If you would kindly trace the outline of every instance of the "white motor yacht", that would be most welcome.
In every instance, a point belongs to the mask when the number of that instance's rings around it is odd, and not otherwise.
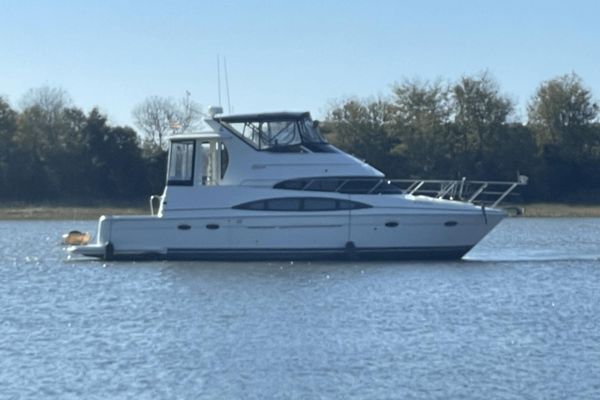
[[[308,113],[290,112],[221,116],[213,111],[206,121],[208,131],[171,137],[168,162],[167,183],[163,193],[151,200],[151,214],[139,216],[101,216],[95,243],[68,247],[70,253],[110,260],[167,259],[227,260],[368,259],[460,259],[507,215],[502,209],[474,204],[473,199],[451,200],[447,188],[436,196],[418,195],[415,184],[407,190],[385,178],[383,172],[327,143]],[[456,192],[456,181],[452,193]]]

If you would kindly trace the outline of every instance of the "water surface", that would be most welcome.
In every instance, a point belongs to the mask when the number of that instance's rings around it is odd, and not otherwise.
[[[138,262],[113,262],[68,260],[59,242],[60,234],[72,229],[95,231],[95,222],[16,222],[0,221],[0,398],[148,398],[341,399],[446,398],[551,399],[600,397],[600,219],[507,219],[461,262],[292,263]]]

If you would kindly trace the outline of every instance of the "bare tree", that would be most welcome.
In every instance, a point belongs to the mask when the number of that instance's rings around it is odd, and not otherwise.
[[[20,105],[22,109],[22,120],[20,132],[21,139],[27,137],[25,141],[31,144],[34,151],[45,151],[41,148],[51,148],[57,141],[61,143],[61,138],[66,134],[64,113],[71,105],[71,100],[67,92],[60,88],[55,88],[47,86],[43,86],[38,88],[34,88],[27,91],[20,101]]]
[[[42,86],[42,87],[30,89],[25,93],[21,100],[20,105],[23,110],[37,108],[45,123],[52,124],[59,120],[64,109],[70,107],[72,102],[67,92],[61,88],[55,88],[47,86]]]
[[[144,133],[146,140],[160,147],[164,147],[166,136],[186,133],[198,129],[201,125],[201,118],[202,114],[200,105],[191,99],[190,93],[186,91],[186,96],[177,102],[171,98],[166,98],[158,96],[153,96],[148,98],[134,108],[133,115],[136,124]]]
[[[191,93],[187,90],[185,96],[179,102],[175,110],[176,112],[176,119],[177,131],[173,134],[178,134],[188,132],[199,129],[202,124],[202,114],[200,105],[191,99]]]

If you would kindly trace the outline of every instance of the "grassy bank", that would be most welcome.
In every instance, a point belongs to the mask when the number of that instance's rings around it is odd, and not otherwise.
[[[0,220],[92,220],[97,219],[103,215],[131,215],[150,214],[149,207],[144,207],[140,205],[108,206],[78,206],[56,205],[16,205],[0,205]]]
[[[533,204],[523,205],[524,211],[525,211],[523,215],[527,217],[600,217],[600,204],[573,204],[551,203],[535,203]]]
[[[35,205],[13,204],[11,205],[0,205],[0,220],[93,220],[98,218],[102,215],[146,215],[150,214],[149,207],[141,204],[132,204],[117,206],[79,206],[57,205]],[[600,204],[596,205],[578,205],[551,203],[534,203],[536,204],[521,205],[517,206],[524,209],[524,217],[600,217]]]

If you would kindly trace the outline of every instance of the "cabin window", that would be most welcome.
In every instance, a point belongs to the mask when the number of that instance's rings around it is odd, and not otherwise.
[[[403,193],[402,189],[395,185],[395,184],[388,180],[384,180],[379,183],[371,193],[374,194],[401,194]]]
[[[357,180],[349,180],[338,190],[342,193],[359,194],[367,194],[379,181],[370,179],[366,180],[355,179]]]
[[[235,207],[234,208],[246,209],[251,210],[265,210],[267,209],[266,205],[266,201],[255,201],[253,202],[247,203],[243,205]]]
[[[303,211],[307,212],[345,210],[353,210],[357,209],[370,208],[370,205],[363,203],[354,201],[329,198],[307,197],[308,198],[297,197],[295,198],[280,198],[261,200],[240,204],[233,207],[235,209],[262,211]]]
[[[335,192],[340,186],[343,182],[343,180],[337,179],[314,179],[306,189],[312,191],[318,191]]]
[[[300,198],[281,198],[279,199],[273,199],[267,200],[267,209],[274,211],[298,211],[302,209],[301,200]]]
[[[277,183],[274,187],[274,188],[278,189],[299,190],[303,190],[306,185],[310,182],[310,179],[292,179],[294,180],[289,180]]]
[[[378,179],[344,178],[299,178],[279,182],[273,186],[278,189],[330,192],[337,192],[353,194],[403,194],[402,189],[389,180]]]
[[[220,158],[221,162],[221,179],[225,178],[224,177],[229,164],[229,154],[227,149],[224,143],[220,142],[221,156]]]
[[[337,199],[324,198],[305,198],[304,201],[304,211],[319,211],[336,210],[337,208]]]
[[[168,185],[193,185],[194,166],[195,146],[195,141],[178,141],[176,142],[172,142],[169,157]]]
[[[350,210],[359,209],[370,208],[373,207],[369,205],[364,203],[354,201],[344,200],[338,200],[338,209],[343,210]]]

